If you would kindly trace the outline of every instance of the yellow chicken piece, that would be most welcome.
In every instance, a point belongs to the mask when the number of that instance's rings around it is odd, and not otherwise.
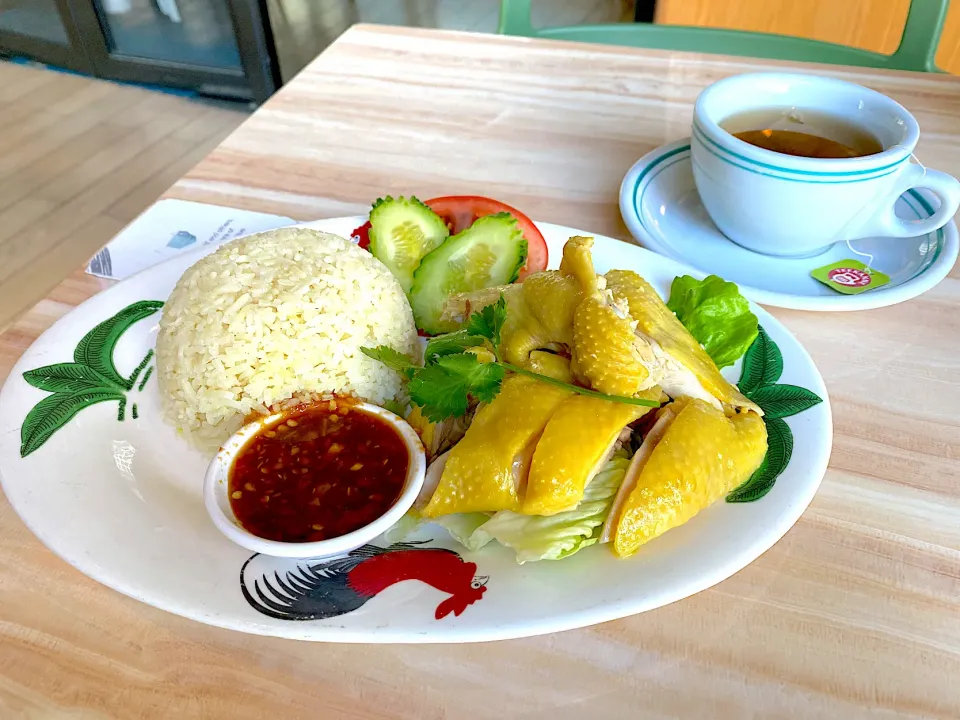
[[[654,384],[656,380],[651,378],[650,371],[638,347],[631,323],[618,315],[616,310],[596,296],[583,299],[574,316],[574,339],[573,350],[576,356],[578,370],[593,388],[603,393],[629,397]]]
[[[602,281],[595,273],[591,255],[592,237],[572,237],[565,245],[560,271],[578,280],[582,287],[584,297],[573,314],[573,350],[576,370],[595,389],[604,393],[623,396],[631,396],[656,384],[658,378],[651,376],[650,367],[653,360],[652,351],[638,341],[634,331],[635,324],[624,310],[613,306],[603,292]]]
[[[622,404],[582,395],[576,395],[565,400],[550,419],[538,443],[534,454],[522,507],[523,514],[550,515],[575,508],[583,498],[585,487],[607,461],[621,432],[625,427],[645,414],[650,408]]]
[[[592,251],[593,237],[587,236],[571,236],[564,245],[560,269],[560,273],[573,278],[578,282],[584,294],[589,295],[596,293],[600,290],[598,277],[595,271],[592,260]]]
[[[576,280],[557,271],[543,271],[531,275],[522,283],[451,295],[445,303],[441,318],[443,323],[457,327],[463,324],[470,314],[496,302],[502,293],[507,305],[507,318],[501,333],[501,349],[504,359],[513,364],[539,372],[530,366],[531,353],[543,348],[558,350],[570,345],[573,331],[573,313],[582,296],[580,285]]]
[[[509,303],[507,319],[502,334],[502,348],[505,359],[510,363],[527,368],[531,353],[542,348],[558,348],[572,343],[573,327],[573,313],[582,296],[579,282],[556,271],[545,271],[530,275],[522,284],[521,291],[514,301]]]
[[[732,408],[749,409],[762,415],[762,410],[727,381],[706,352],[667,307],[656,291],[634,271],[612,270],[602,277],[595,274],[591,253],[593,238],[576,236],[566,241],[560,270],[532,274],[522,284],[483,290],[450,298],[443,317],[460,318],[497,300],[502,292],[507,302],[507,318],[502,334],[502,357],[512,364],[567,381],[573,378],[602,392],[629,397],[659,384],[673,398],[696,397],[723,407],[732,415]],[[539,352],[544,348],[570,354],[569,360]]]
[[[458,442],[464,435],[470,423],[472,417],[470,413],[460,417],[448,418],[438,422],[433,422],[426,417],[418,406],[413,405],[406,419],[419,436],[424,446],[427,460],[430,461],[447,450]]]
[[[562,356],[543,351],[532,351],[525,367],[533,372],[565,382],[570,383],[574,383],[574,376],[570,366],[570,359]]]
[[[440,446],[439,437],[439,433],[441,423],[430,421],[422,412],[418,406],[412,404],[412,408],[406,419],[416,432],[420,438],[424,446],[428,459],[437,454]]]
[[[501,348],[505,359],[512,364],[527,368],[531,353],[543,348],[558,349],[570,346],[573,341],[574,312],[583,297],[582,281],[573,271],[581,271],[582,261],[564,260],[560,271],[542,271],[529,276],[519,285],[504,286],[451,296],[446,302],[442,316],[452,321],[465,321],[469,314],[495,302],[502,293],[507,304],[507,319],[501,334]],[[595,290],[596,278],[590,261],[589,248],[590,238],[579,238],[587,241],[586,262],[590,270],[582,276],[592,280]],[[570,253],[576,253],[573,243]]]
[[[544,273],[538,273],[529,277],[524,283],[483,289],[466,293],[451,294],[446,300],[441,315],[441,323],[455,327],[460,327],[464,325],[472,313],[481,311],[485,307],[496,303],[502,294],[506,303],[507,311],[506,320],[501,331],[501,351],[505,360],[516,365],[525,367],[531,352],[551,342],[547,331],[532,312],[524,297],[524,293],[527,283],[533,278]]]
[[[477,346],[473,347],[465,348],[465,352],[472,354],[476,357],[478,362],[482,364],[487,364],[495,362],[497,359],[495,354],[487,348],[482,346]]]
[[[508,301],[507,310],[507,317],[501,332],[501,350],[503,358],[508,362],[525,368],[531,352],[550,343],[547,332],[531,310],[521,290]]]
[[[622,489],[628,494],[616,521],[613,549],[621,558],[633,555],[641,545],[684,523],[740,485],[760,466],[767,448],[767,434],[763,419],[754,412],[739,413],[729,418],[720,410],[701,400],[695,399],[664,408],[663,413],[677,412],[650,453],[642,446],[638,453],[644,462],[632,479],[630,470],[623,483],[633,485]],[[611,513],[618,512],[616,503]]]
[[[573,323],[573,314],[583,295],[580,284],[576,279],[555,271],[545,271],[532,274],[522,282],[522,296],[531,313],[538,321],[549,339],[549,343],[568,344],[572,343]]]
[[[605,274],[607,286],[615,302],[626,306],[632,319],[637,322],[636,331],[656,341],[664,352],[693,374],[704,390],[722,403],[735,407],[745,407],[760,413],[759,408],[739,392],[737,388],[725,379],[711,358],[662,300],[657,292],[637,273],[627,270],[611,270]],[[672,387],[664,387],[671,394]]]
[[[493,401],[479,410],[465,436],[449,453],[437,489],[422,512],[422,516],[430,518],[459,512],[490,512],[520,509],[521,488],[526,479],[535,445],[548,421],[560,404],[571,395],[570,391],[524,376],[512,376],[504,380],[500,392]]]

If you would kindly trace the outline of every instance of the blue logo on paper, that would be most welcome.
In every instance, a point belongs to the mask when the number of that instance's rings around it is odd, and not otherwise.
[[[176,233],[167,243],[168,246],[175,249],[181,249],[194,243],[198,240],[194,235],[188,232],[181,230]]]

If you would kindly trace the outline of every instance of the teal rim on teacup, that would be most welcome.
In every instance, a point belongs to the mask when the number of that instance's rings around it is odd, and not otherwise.
[[[756,73],[730,77],[705,88],[696,101],[692,127],[691,150],[695,182],[704,205],[712,220],[729,239],[751,250],[765,254],[792,257],[818,254],[834,243],[866,237],[913,237],[937,230],[950,220],[960,204],[960,182],[948,175],[909,162],[919,137],[919,126],[911,114],[891,98],[864,87],[835,79],[789,73]],[[853,158],[827,159],[785,155],[752,145],[723,130],[722,123],[732,116],[746,112],[789,108],[826,112],[864,129],[880,141],[882,152]],[[926,220],[906,220],[895,216],[894,205],[900,195],[914,187],[927,187],[940,198],[940,207]]]
[[[836,79],[787,73],[756,73],[733,76],[707,87],[697,99],[692,130],[705,141],[711,150],[722,154],[724,158],[747,170],[781,174],[799,181],[849,182],[891,171],[909,158],[919,139],[919,127],[908,111],[889,97],[864,87]],[[844,94],[853,89],[864,98],[869,98],[881,112],[886,113],[890,123],[872,123],[861,116],[859,124],[876,136],[884,150],[877,154],[853,158],[827,159],[789,156],[759,148],[735,137],[718,124],[735,113],[777,107],[819,108],[848,118],[846,113],[837,108],[821,106],[821,91],[838,91]],[[717,104],[723,93],[756,84],[778,90],[783,99],[778,107],[767,102],[744,101],[733,113]],[[799,85],[811,88],[809,93],[797,90]],[[858,115],[867,109],[857,107]],[[719,114],[720,122],[712,119]]]
[[[708,135],[695,119],[692,126],[692,133],[699,141],[704,143],[707,151],[724,161],[747,171],[798,182],[817,183],[844,183],[879,177],[895,172],[900,165],[910,157],[909,153],[894,153],[892,148],[872,157],[889,153],[893,156],[899,154],[899,158],[882,166],[853,170],[824,171],[785,167],[781,164],[772,164],[754,159],[730,149]],[[755,147],[731,135],[733,140],[749,147]],[[810,158],[799,158],[805,160]]]

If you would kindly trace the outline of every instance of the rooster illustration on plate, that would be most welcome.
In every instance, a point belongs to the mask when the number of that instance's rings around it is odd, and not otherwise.
[[[415,542],[403,542],[384,547],[365,545],[340,558],[328,560],[299,560],[293,569],[282,569],[283,560],[255,554],[245,562],[240,574],[241,592],[249,604],[257,611],[272,618],[295,621],[324,619],[347,614],[359,608],[388,587],[407,580],[417,580],[450,595],[435,608],[435,618],[439,620],[450,614],[457,616],[483,597],[488,577],[476,575],[477,563],[465,562],[456,551],[440,548],[426,548]]]

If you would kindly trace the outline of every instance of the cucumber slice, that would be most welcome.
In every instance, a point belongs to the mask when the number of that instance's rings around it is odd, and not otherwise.
[[[405,198],[387,196],[376,201],[371,210],[369,218],[371,225],[369,233],[370,242],[369,251],[388,268],[399,281],[405,293],[409,294],[413,281],[413,274],[424,256],[438,247],[450,235],[447,226],[439,216],[415,197]]]
[[[410,298],[417,326],[428,333],[441,333],[457,329],[440,321],[441,311],[448,296],[453,293],[467,292],[510,283],[516,280],[527,258],[527,244],[515,218],[511,214],[504,212],[479,218],[470,227],[445,241],[441,246],[424,257],[415,272]]]

